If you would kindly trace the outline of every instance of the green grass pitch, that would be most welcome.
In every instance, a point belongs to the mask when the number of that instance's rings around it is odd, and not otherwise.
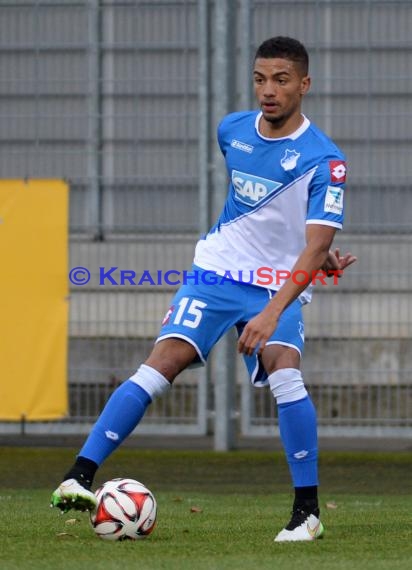
[[[153,491],[158,502],[158,524],[152,535],[143,541],[105,542],[94,535],[85,513],[69,513],[63,516],[48,506],[50,494],[75,454],[73,449],[51,449],[2,447],[0,453],[0,570],[83,570],[142,569],[193,570],[250,570],[311,568],[324,570],[401,570],[412,569],[412,453],[321,453],[321,514],[326,530],[324,539],[312,543],[274,544],[273,537],[288,520],[292,499],[288,472],[281,452],[235,451],[230,453],[166,451],[118,450],[99,472],[96,484],[116,476],[131,477],[142,481]]]

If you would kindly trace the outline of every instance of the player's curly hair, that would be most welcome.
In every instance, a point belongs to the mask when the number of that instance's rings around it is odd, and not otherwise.
[[[289,60],[299,64],[303,75],[307,75],[309,67],[309,57],[306,48],[297,40],[289,37],[277,36],[265,40],[258,48],[255,55],[255,59],[260,58],[280,58]]]

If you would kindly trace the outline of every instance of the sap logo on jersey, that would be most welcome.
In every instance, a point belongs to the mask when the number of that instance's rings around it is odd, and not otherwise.
[[[281,183],[263,178],[254,176],[250,174],[232,170],[232,183],[235,190],[235,198],[239,201],[250,206],[254,206],[256,205],[269,195],[273,193],[283,185]]]

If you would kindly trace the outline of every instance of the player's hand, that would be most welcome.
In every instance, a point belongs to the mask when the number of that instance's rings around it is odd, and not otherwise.
[[[247,323],[238,341],[238,352],[250,356],[257,350],[257,354],[261,355],[269,338],[271,337],[277,325],[278,319],[272,314],[263,311]]]
[[[357,261],[357,257],[353,255],[349,252],[342,256],[340,254],[340,248],[335,248],[335,251],[330,250],[327,258],[321,269],[326,272],[327,276],[332,276],[336,275],[341,278],[345,269],[352,264]]]

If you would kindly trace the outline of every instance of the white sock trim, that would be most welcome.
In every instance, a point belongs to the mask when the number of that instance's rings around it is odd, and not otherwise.
[[[136,373],[130,377],[130,379],[148,393],[152,400],[152,401],[171,389],[171,384],[162,374],[155,369],[147,365],[143,364],[137,369]]]
[[[280,369],[274,372],[268,377],[269,385],[277,404],[290,403],[305,398],[308,394],[304,385],[302,376],[300,370],[292,368],[283,368],[285,369]]]

